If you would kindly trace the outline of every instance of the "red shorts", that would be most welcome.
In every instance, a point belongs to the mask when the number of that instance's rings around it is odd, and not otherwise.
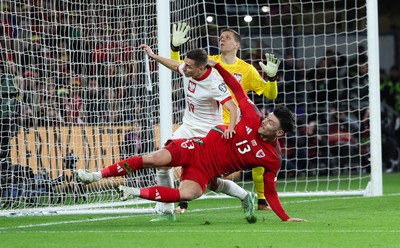
[[[182,173],[180,181],[189,180],[197,182],[200,186],[204,193],[210,180],[204,171],[203,166],[198,156],[197,150],[193,148],[190,144],[188,145],[186,139],[176,139],[172,140],[169,140],[164,148],[168,150],[171,155],[171,159],[170,166],[175,167],[182,166]]]

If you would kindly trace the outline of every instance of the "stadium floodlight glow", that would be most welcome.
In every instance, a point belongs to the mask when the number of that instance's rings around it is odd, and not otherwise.
[[[244,18],[244,21],[249,23],[250,22],[252,21],[252,17],[250,15],[246,15]]]
[[[206,20],[207,20],[208,23],[212,23],[214,21],[214,17],[212,16],[207,16]]]
[[[265,13],[269,13],[270,11],[270,7],[266,6],[262,6],[261,9],[261,11]]]

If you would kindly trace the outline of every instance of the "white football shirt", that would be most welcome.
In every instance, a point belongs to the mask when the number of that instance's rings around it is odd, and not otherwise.
[[[182,71],[184,64],[181,64],[178,68],[178,72],[182,75],[186,104],[185,112],[183,118],[183,124],[188,126],[191,129],[200,133],[204,133],[202,136],[215,126],[223,123],[222,118],[222,106],[227,100],[233,99],[224,81],[218,72],[209,67],[207,71],[201,78],[195,79],[191,77],[186,77]]]

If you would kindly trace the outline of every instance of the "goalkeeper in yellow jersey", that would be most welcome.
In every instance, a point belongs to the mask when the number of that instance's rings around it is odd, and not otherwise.
[[[231,29],[222,29],[219,40],[220,55],[215,55],[209,56],[209,58],[218,62],[229,72],[234,75],[241,84],[246,93],[253,91],[259,95],[263,95],[272,100],[276,99],[278,93],[277,84],[277,72],[280,62],[271,54],[266,53],[267,64],[259,63],[262,69],[268,75],[268,80],[266,83],[255,67],[242,60],[237,57],[237,53],[241,45],[241,37],[237,32]],[[191,38],[186,35],[191,28],[185,23],[178,23],[173,25],[173,32],[171,46],[171,58],[175,60],[180,60],[180,56],[179,47]],[[252,169],[252,176],[255,186],[258,198],[258,210],[269,210],[270,208],[264,196],[264,184],[263,179],[264,167],[257,167]],[[180,202],[176,210],[177,213],[184,213],[187,209],[187,202]],[[229,124],[229,112],[225,109],[223,109],[223,119],[225,124]]]

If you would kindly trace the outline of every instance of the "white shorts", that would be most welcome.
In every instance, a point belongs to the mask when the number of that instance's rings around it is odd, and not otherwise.
[[[207,132],[205,132],[199,129],[193,128],[189,128],[187,124],[183,124],[173,133],[172,138],[173,139],[187,138],[198,137],[205,137],[207,134]]]

